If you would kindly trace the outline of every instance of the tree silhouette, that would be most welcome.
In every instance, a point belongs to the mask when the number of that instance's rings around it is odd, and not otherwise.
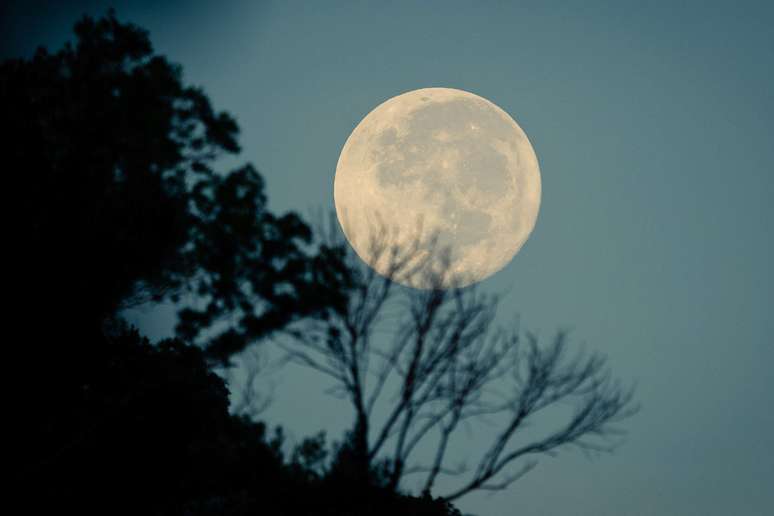
[[[440,287],[461,280],[449,277],[448,252],[437,245],[438,239],[418,231],[411,246],[398,246],[395,229],[382,222],[369,233],[370,261],[382,262],[387,275],[381,276],[350,252],[348,262],[355,281],[347,309],[329,318],[311,321],[286,329],[279,343],[289,360],[324,374],[336,381],[334,392],[350,401],[355,415],[348,452],[362,479],[378,470],[385,486],[396,490],[404,476],[424,473],[423,492],[431,492],[440,474],[458,475],[461,479],[457,488],[441,496],[450,501],[476,490],[502,490],[535,466],[534,457],[572,445],[586,451],[613,451],[620,430],[614,425],[637,411],[632,401],[633,391],[612,380],[604,358],[598,354],[570,356],[566,333],[560,333],[550,345],[541,346],[535,334],[522,335],[518,327],[496,328],[493,321],[499,298],[482,294],[474,287],[445,289]],[[447,454],[450,440],[463,423],[487,416],[498,422],[496,435],[471,468],[449,466]],[[543,412],[566,402],[575,407],[565,422],[517,444],[524,428]],[[411,460],[422,443],[434,447],[433,458],[425,464]],[[402,287],[394,282],[416,277],[431,288],[424,290]],[[330,246],[344,245],[334,223],[326,233]]]
[[[336,249],[312,246],[310,228],[295,214],[277,216],[267,211],[263,180],[250,164],[224,174],[215,170],[219,157],[238,152],[236,121],[227,114],[215,112],[202,90],[182,84],[181,69],[153,52],[146,32],[135,26],[119,22],[112,12],[100,19],[84,18],[75,26],[76,42],[52,54],[40,48],[31,60],[13,59],[0,64],[0,95],[11,167],[7,168],[17,235],[10,250],[14,283],[11,297],[21,356],[15,362],[29,375],[16,399],[21,409],[12,413],[21,430],[18,440],[20,489],[14,491],[23,513],[203,515],[274,514],[278,515],[413,514],[452,516],[457,513],[446,501],[404,496],[375,486],[358,493],[319,465],[327,450],[321,440],[307,440],[288,456],[281,431],[271,434],[263,424],[230,414],[227,384],[210,368],[257,340],[300,318],[325,316],[345,305],[347,278]],[[189,291],[199,303],[182,309],[177,339],[153,344],[120,321],[120,309],[149,300],[169,299],[183,303]]]
[[[236,121],[228,114],[215,112],[203,90],[183,84],[181,68],[153,52],[147,33],[135,25],[120,23],[112,12],[100,19],[84,18],[75,25],[75,42],[52,54],[40,48],[30,60],[14,59],[0,63],[0,95],[10,159],[7,171],[15,237],[10,247],[13,325],[24,335],[13,359],[31,375],[18,398],[18,418],[25,426],[20,436],[21,476],[30,500],[57,500],[96,507],[113,493],[108,512],[116,513],[118,504],[144,512],[179,513],[169,507],[188,503],[199,489],[214,496],[200,482],[226,466],[206,451],[226,453],[233,447],[253,447],[244,454],[259,457],[252,468],[283,468],[281,461],[270,467],[259,438],[245,445],[253,430],[228,415],[227,389],[206,367],[205,361],[227,361],[232,352],[298,318],[321,316],[343,302],[334,251],[310,248],[310,228],[295,214],[276,216],[267,210],[263,179],[250,164],[225,173],[214,170],[220,157],[238,152]],[[187,345],[197,344],[205,353],[176,341],[152,348],[139,336],[120,330],[120,309],[149,300],[180,300],[187,292],[194,292],[198,305],[182,310],[179,329]]]
[[[62,298],[78,298],[78,303],[61,303],[57,310],[63,320],[77,319],[97,326],[121,308],[149,300],[169,298],[179,301],[184,293],[193,293],[198,304],[180,311],[179,336],[206,347],[212,358],[223,360],[233,351],[299,317],[319,315],[343,303],[335,257],[329,249],[311,250],[309,227],[294,213],[278,216],[267,210],[263,179],[249,163],[225,174],[214,170],[219,158],[239,151],[236,122],[229,114],[214,111],[202,89],[183,84],[181,68],[153,52],[147,33],[134,25],[119,23],[112,13],[96,21],[86,17],[75,26],[77,41],[52,54],[40,48],[31,60],[10,60],[0,64],[0,88],[6,125],[14,128],[6,137],[17,168],[12,178],[18,202],[19,224],[18,266],[25,279],[21,303],[32,308],[41,303],[41,291]]]
[[[453,516],[458,513],[442,500],[406,497],[374,485],[355,490],[345,477],[330,474],[322,464],[328,451],[321,436],[305,440],[288,454],[282,429],[271,432],[264,424],[228,414],[228,390],[222,378],[212,372],[201,349],[171,339],[152,345],[132,329],[120,327],[112,332],[95,374],[84,389],[67,405],[75,415],[59,426],[59,438],[36,442],[38,461],[29,457],[23,473],[26,484],[24,504],[30,514],[76,508],[79,514],[135,514],[203,516],[253,514],[274,514],[283,516],[369,514],[389,516],[401,512],[431,516]]]
[[[221,157],[239,152],[237,123],[229,114],[215,112],[203,90],[183,84],[181,69],[153,51],[146,31],[121,22],[111,12],[101,19],[84,18],[75,26],[76,41],[53,54],[40,48],[32,59],[0,62],[0,99],[8,128],[10,205],[17,217],[11,257],[13,324],[23,329],[17,360],[32,376],[19,397],[21,475],[28,513],[75,510],[81,513],[344,515],[459,515],[448,502],[475,489],[501,489],[527,469],[508,470],[523,459],[573,444],[587,450],[604,450],[616,444],[587,438],[616,435],[612,424],[632,414],[631,393],[609,379],[603,359],[596,355],[566,361],[566,339],[544,348],[515,331],[496,331],[492,325],[497,300],[470,289],[406,290],[392,281],[408,274],[444,274],[443,259],[375,241],[373,250],[392,262],[392,272],[385,279],[357,261],[339,239],[314,241],[310,228],[296,214],[276,215],[268,211],[262,176],[249,163],[227,172],[216,170]],[[290,359],[332,376],[355,409],[355,424],[344,440],[330,451],[321,437],[305,440],[289,454],[281,432],[270,433],[264,424],[230,414],[228,385],[210,369],[269,336],[278,336]],[[449,442],[462,422],[488,413],[503,417],[500,433],[456,491],[435,499],[429,496],[439,475],[456,472],[446,463]],[[153,344],[120,321],[120,311],[129,305],[167,299],[180,305],[177,338]],[[541,410],[571,399],[577,409],[565,425],[524,446],[513,447],[513,437]],[[422,498],[400,493],[400,479],[417,471],[426,474]],[[428,464],[412,463],[413,452],[435,431],[436,457]],[[392,339],[375,338],[387,316],[393,316]],[[512,388],[496,398],[491,389],[510,376]],[[378,405],[387,418],[378,424],[373,416]],[[392,389],[398,394],[391,402],[382,395]]]

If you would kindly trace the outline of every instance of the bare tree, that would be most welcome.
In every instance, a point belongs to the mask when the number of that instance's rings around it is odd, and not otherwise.
[[[560,333],[551,344],[542,347],[534,334],[522,335],[517,323],[510,328],[496,328],[494,321],[499,297],[480,293],[475,287],[439,288],[448,284],[448,254],[437,248],[437,239],[417,237],[413,246],[398,246],[385,224],[371,236],[369,262],[387,264],[380,275],[351,253],[349,259],[355,284],[347,310],[328,319],[310,321],[285,331],[286,338],[279,342],[289,360],[325,374],[335,381],[335,392],[353,405],[355,420],[351,435],[354,454],[367,471],[379,464],[386,467],[388,485],[395,490],[407,474],[422,474],[423,491],[431,492],[440,474],[459,475],[458,488],[440,495],[450,501],[476,490],[502,490],[534,467],[536,457],[571,445],[586,451],[611,451],[620,441],[621,431],[614,425],[636,412],[631,391],[612,379],[603,357],[597,354],[569,356],[566,333]],[[464,422],[490,416],[498,420],[498,432],[472,468],[448,466],[449,441]],[[572,412],[564,423],[531,440],[518,444],[524,429],[543,409],[571,402]],[[396,284],[396,280],[403,282],[417,273],[430,288],[419,290]],[[427,464],[414,461],[420,447],[434,446],[432,458]],[[343,242],[334,222],[326,234],[330,245]]]

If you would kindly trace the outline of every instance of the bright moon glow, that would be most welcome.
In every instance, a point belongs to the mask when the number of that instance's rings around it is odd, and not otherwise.
[[[407,249],[419,234],[436,236],[436,247],[447,250],[449,274],[442,281],[441,287],[464,286],[483,280],[503,268],[521,248],[535,225],[541,199],[541,179],[536,155],[525,133],[507,113],[486,99],[465,91],[446,88],[428,88],[411,91],[387,100],[372,111],[360,122],[346,141],[338,161],[334,184],[334,197],[338,219],[348,240],[359,256],[380,274],[388,275],[388,265],[384,257],[375,256],[370,245],[375,228],[389,226],[387,245]],[[420,277],[394,278],[401,283],[417,288],[429,288]]]

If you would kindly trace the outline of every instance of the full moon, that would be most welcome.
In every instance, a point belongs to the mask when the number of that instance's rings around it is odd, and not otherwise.
[[[392,275],[399,283],[416,288],[442,288],[463,287],[487,278],[507,265],[523,245],[535,226],[541,200],[541,180],[537,157],[525,133],[505,111],[486,99],[465,91],[447,88],[427,88],[412,91],[393,97],[373,109],[357,126],[346,141],[339,158],[334,179],[334,197],[337,216],[347,239],[361,259],[383,276]],[[441,278],[434,282],[419,274],[395,274],[390,267],[402,250],[426,257],[434,269],[445,269]],[[379,238],[383,243],[381,253],[373,242]]]

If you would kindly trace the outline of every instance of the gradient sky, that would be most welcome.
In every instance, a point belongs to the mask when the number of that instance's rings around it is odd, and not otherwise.
[[[157,50],[183,65],[187,82],[203,86],[217,107],[232,112],[242,127],[243,160],[254,162],[266,177],[270,204],[275,211],[332,209],[333,176],[339,153],[352,128],[377,104],[407,90],[435,86],[459,88],[486,97],[510,113],[529,136],[540,162],[544,192],[535,232],[514,261],[482,285],[485,290],[511,287],[501,311],[521,313],[522,323],[547,337],[558,328],[572,328],[576,344],[606,353],[618,377],[636,380],[643,411],[627,423],[628,440],[615,455],[589,460],[573,450],[541,461],[539,467],[503,493],[468,496],[456,505],[481,516],[748,516],[764,516],[774,508],[774,399],[772,385],[774,318],[771,314],[774,253],[774,147],[769,126],[774,118],[774,2],[671,2],[216,2],[168,3],[115,1],[119,18],[147,27]],[[334,437],[352,421],[348,406],[320,392],[328,384],[306,370],[287,370],[277,377],[274,403],[264,416],[272,423],[284,423],[298,438],[324,428]],[[57,49],[80,14],[104,12],[107,2],[28,2],[0,10],[1,57],[29,55],[39,42]],[[171,331],[169,310],[149,308],[131,314],[155,338]],[[486,430],[459,441],[458,454],[484,445]]]

